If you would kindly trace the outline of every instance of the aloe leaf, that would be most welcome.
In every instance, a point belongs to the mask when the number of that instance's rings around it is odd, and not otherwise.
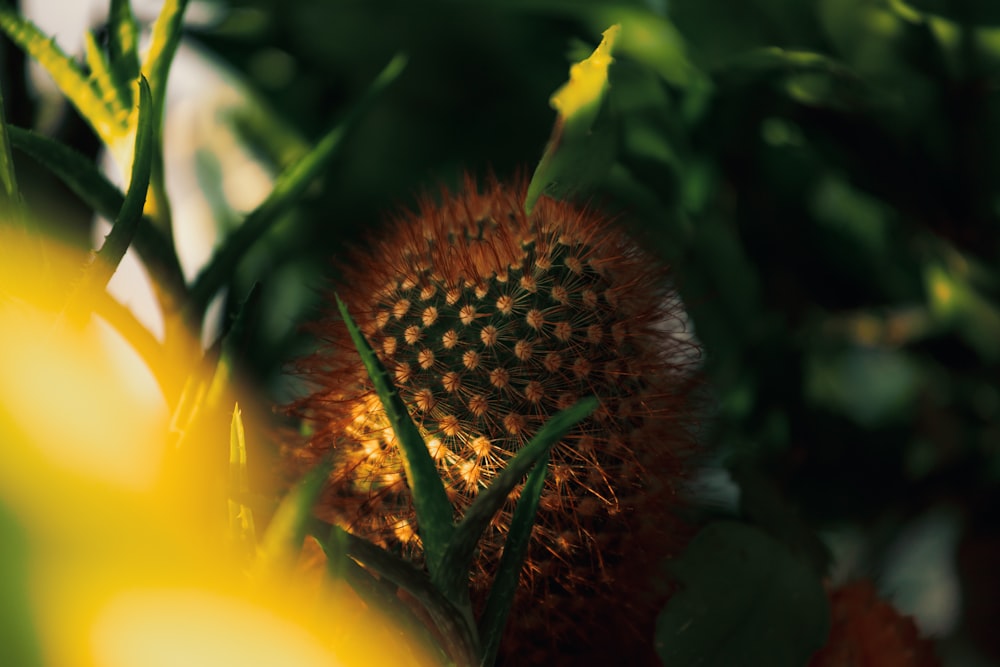
[[[90,310],[89,302],[95,293],[103,291],[125,254],[138,228],[141,219],[150,177],[153,148],[153,133],[150,91],[146,82],[142,79],[140,86],[139,120],[137,129],[133,164],[129,190],[114,224],[103,245],[92,258],[68,306],[79,317]]]
[[[234,408],[230,431],[229,476],[230,498],[228,502],[229,528],[230,538],[238,551],[240,561],[248,563],[254,559],[256,548],[256,537],[253,513],[250,507],[239,500],[249,495],[249,476],[247,466],[247,452],[245,431],[238,403]]]
[[[336,296],[338,308],[384,408],[388,420],[396,436],[407,482],[411,491],[416,514],[418,530],[422,541],[429,571],[433,581],[440,581],[445,574],[441,571],[443,558],[454,533],[453,516],[454,512],[434,462],[418,429],[411,419],[406,406],[393,385],[388,374],[350,315],[345,304]]]
[[[138,53],[138,41],[139,29],[131,9],[129,0],[111,0],[108,24],[108,53],[113,78],[119,91],[127,95],[124,102],[126,108],[131,108],[133,104],[132,83],[139,77],[140,67]]]
[[[0,90],[0,203],[5,211],[17,211],[20,207],[20,197],[11,150],[11,142],[5,117],[3,102],[2,90]],[[23,222],[22,218],[17,222]]]
[[[148,80],[155,104],[154,123],[158,132],[161,127],[167,78],[172,61],[180,41],[183,16],[189,0],[166,0],[153,26],[150,44],[145,61],[140,69]]]
[[[485,607],[479,621],[479,633],[483,646],[483,667],[489,667],[494,664],[503,632],[516,591],[535,519],[548,467],[548,450],[531,470],[515,509],[499,566]]]
[[[337,153],[347,132],[367,111],[378,97],[398,76],[405,65],[406,58],[398,54],[383,70],[370,86],[363,97],[354,105],[344,118],[316,144],[314,148],[279,175],[271,192],[265,201],[247,216],[243,223],[227,239],[195,281],[191,291],[193,312],[203,312],[214,295],[232,276],[236,267],[250,248],[263,236],[280,217],[294,206],[310,184]]]
[[[257,569],[259,574],[268,575],[286,571],[292,567],[299,555],[312,518],[312,508],[326,484],[331,468],[330,461],[324,461],[309,472],[280,502],[265,532],[258,551]]]
[[[481,491],[465,513],[457,527],[445,553],[441,570],[445,578],[440,582],[446,594],[456,595],[467,586],[468,574],[476,546],[486,528],[505,502],[513,489],[542,457],[546,456],[553,446],[565,436],[567,432],[592,413],[598,405],[596,397],[588,397],[552,416],[526,446],[517,453],[487,488]]]
[[[409,563],[369,542],[338,527],[313,518],[310,523],[309,532],[323,544],[329,544],[333,540],[343,548],[348,556],[385,580],[394,584],[418,601],[428,613],[439,631],[449,655],[462,667],[480,667],[479,641],[470,614],[455,605],[432,583],[427,574],[419,570]]]
[[[126,103],[127,97],[122,95],[114,78],[105,53],[98,44],[93,33],[88,31],[85,35],[85,60],[90,69],[90,79],[91,85],[102,102],[111,112],[119,125],[123,127],[127,126],[130,106]]]
[[[114,115],[95,92],[79,65],[56,45],[53,39],[43,34],[35,25],[7,7],[0,6],[0,27],[14,43],[46,69],[61,91],[91,125],[99,137],[109,145],[121,132]]]
[[[124,202],[124,195],[97,168],[91,160],[66,145],[34,132],[11,126],[8,130],[12,146],[26,154],[47,168],[83,201],[97,213],[109,219],[114,219],[121,209]],[[156,281],[179,297],[186,290],[182,271],[169,239],[144,217],[138,226],[133,244],[144,265]]]
[[[6,201],[17,202],[19,198],[19,192],[11,149],[11,141],[9,136],[4,107],[2,89],[0,89],[0,197],[4,197]]]

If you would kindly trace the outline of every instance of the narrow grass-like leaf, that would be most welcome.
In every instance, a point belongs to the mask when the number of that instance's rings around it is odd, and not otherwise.
[[[88,31],[85,34],[85,60],[90,69],[90,82],[101,101],[107,107],[122,128],[127,125],[130,106],[126,106],[126,97],[122,95],[113,77],[112,72],[105,53],[98,44],[92,32]]]
[[[128,97],[124,100],[126,108],[131,108],[133,104],[132,83],[139,77],[140,67],[138,53],[138,26],[132,12],[129,0],[111,0],[108,23],[108,51],[112,75],[119,90],[126,93]]]
[[[326,484],[331,468],[330,461],[324,461],[310,471],[280,502],[265,532],[258,551],[257,569],[259,574],[268,575],[286,571],[293,566],[301,551],[302,544],[307,534],[312,518],[312,508]]]
[[[250,563],[256,555],[256,537],[253,513],[250,507],[239,500],[249,495],[249,478],[247,466],[247,452],[245,432],[240,409],[238,403],[234,408],[230,433],[229,468],[229,479],[230,494],[228,505],[230,539],[241,562]]]
[[[12,145],[47,168],[84,202],[97,213],[109,219],[115,219],[124,204],[124,195],[97,168],[90,159],[66,145],[34,132],[15,127],[8,127]],[[138,226],[133,244],[143,263],[159,286],[171,292],[176,300],[181,300],[186,289],[182,270],[170,241],[160,230],[154,227],[149,219],[144,217]]]
[[[392,383],[387,372],[351,317],[345,305],[338,296],[337,303],[341,315],[384,408],[388,420],[397,438],[399,452],[402,459],[407,482],[410,488],[416,514],[418,530],[423,544],[429,572],[433,581],[439,581],[444,574],[441,570],[443,557],[454,533],[453,515],[454,511],[434,462],[418,429],[411,419],[405,404]]]
[[[479,493],[457,526],[445,553],[441,570],[443,574],[439,584],[448,596],[459,594],[460,590],[467,588],[468,574],[476,546],[483,532],[507,499],[513,489],[542,457],[577,424],[591,414],[599,404],[595,397],[587,397],[550,418],[528,444],[517,453],[488,487]]]
[[[8,7],[0,6],[0,27],[12,41],[47,70],[61,91],[91,125],[99,137],[106,143],[110,144],[114,138],[121,133],[113,114],[94,90],[79,65],[56,45],[53,39],[45,35],[33,24]]]
[[[348,112],[345,118],[321,139],[312,150],[279,175],[272,191],[265,201],[247,216],[239,228],[230,235],[195,281],[191,291],[191,305],[193,312],[202,313],[216,292],[230,280],[238,264],[247,252],[271,227],[282,215],[293,207],[307,188],[340,149],[344,136],[364,114],[389,84],[397,78],[405,65],[405,58],[398,54],[383,70],[373,82],[364,95]]]
[[[149,48],[144,62],[141,67],[141,71],[149,81],[155,107],[154,122],[158,132],[161,124],[167,78],[172,61],[180,41],[183,16],[189,0],[166,0],[154,24]]]
[[[479,621],[479,634],[483,647],[482,667],[491,667],[495,662],[503,632],[516,591],[528,546],[548,468],[548,451],[536,463],[529,475],[515,509],[501,559],[484,609]]]
[[[0,205],[7,211],[12,211],[20,207],[20,197],[11,150],[11,141],[9,135],[4,111],[2,90],[0,90]]]
[[[310,521],[309,533],[326,545],[335,538],[350,557],[383,579],[394,584],[418,601],[428,613],[439,631],[450,656],[460,667],[478,667],[480,663],[479,641],[470,613],[456,606],[432,583],[427,574],[419,570],[409,563],[360,537],[351,534],[341,528],[314,518]]]
[[[140,106],[130,187],[111,231],[85,270],[84,276],[74,292],[68,307],[73,317],[86,315],[90,309],[90,301],[95,293],[103,291],[125,254],[134,236],[141,219],[150,177],[153,148],[153,133],[150,91],[144,79],[140,84]]]

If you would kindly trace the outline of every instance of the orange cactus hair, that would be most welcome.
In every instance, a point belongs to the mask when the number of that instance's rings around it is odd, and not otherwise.
[[[460,195],[445,194],[440,205],[424,197],[416,214],[406,214],[345,262],[338,292],[395,381],[436,462],[451,499],[460,513],[552,414],[587,395],[597,395],[601,407],[554,448],[520,588],[501,649],[522,664],[567,660],[577,665],[605,658],[630,664],[657,664],[651,648],[652,620],[666,593],[649,584],[660,561],[680,547],[685,531],[674,512],[693,449],[691,396],[697,348],[682,331],[680,306],[666,267],[596,211],[543,197],[526,215],[524,178],[509,188],[491,177],[482,190],[468,177]],[[349,337],[332,311],[313,327],[322,345],[298,367],[316,388],[294,408],[318,426],[308,446],[298,453],[308,459],[334,449],[337,463],[322,513],[359,535],[420,562],[421,547],[409,494],[393,435]],[[474,602],[483,603],[500,556],[517,494],[516,489],[482,541],[471,581]]]
[[[941,663],[935,653],[933,643],[921,636],[912,618],[904,616],[891,605],[878,597],[874,586],[869,580],[859,580],[840,587],[829,594],[831,609],[831,630],[826,646],[814,655],[808,667],[940,667]]]

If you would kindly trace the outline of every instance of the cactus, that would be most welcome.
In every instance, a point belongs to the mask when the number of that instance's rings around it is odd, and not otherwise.
[[[344,263],[340,294],[388,370],[426,440],[453,503],[461,512],[551,415],[588,394],[599,397],[600,408],[554,448],[518,598],[502,651],[550,642],[560,651],[563,638],[583,649],[596,637],[594,624],[607,631],[610,618],[640,628],[642,645],[649,645],[648,625],[663,592],[652,594],[644,580],[661,558],[679,545],[672,509],[691,448],[689,394],[694,345],[679,333],[678,301],[669,284],[668,271],[607,219],[593,211],[542,197],[529,215],[524,212],[525,183],[508,189],[492,178],[482,192],[469,178],[461,195],[445,195],[441,205],[424,198],[416,215],[403,215],[377,240]],[[314,326],[323,345],[299,367],[316,389],[296,407],[318,425],[305,454],[313,456],[334,447],[336,464],[324,513],[357,534],[420,562],[420,540],[393,433],[344,328],[331,315]],[[489,587],[518,489],[481,543],[472,583],[474,600]]]

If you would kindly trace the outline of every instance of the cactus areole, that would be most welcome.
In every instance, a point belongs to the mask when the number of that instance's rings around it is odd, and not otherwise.
[[[645,630],[658,602],[641,579],[678,545],[671,511],[690,448],[689,368],[693,345],[681,332],[679,302],[670,287],[668,270],[606,218],[591,210],[541,197],[529,215],[524,212],[525,183],[508,188],[492,179],[481,189],[469,178],[462,192],[435,203],[425,198],[416,214],[405,214],[345,262],[337,291],[390,374],[421,431],[454,505],[461,512],[552,414],[590,394],[599,397],[600,408],[555,446],[508,635],[536,645],[567,640],[580,647],[624,619],[639,629],[635,641],[649,641]],[[323,513],[357,534],[420,562],[421,544],[397,446],[378,399],[344,327],[332,313],[313,327],[321,341],[318,351],[299,365],[316,390],[297,407],[317,425],[306,455],[335,450],[336,463]],[[472,575],[473,598],[482,600],[502,549],[517,490],[483,539]]]

